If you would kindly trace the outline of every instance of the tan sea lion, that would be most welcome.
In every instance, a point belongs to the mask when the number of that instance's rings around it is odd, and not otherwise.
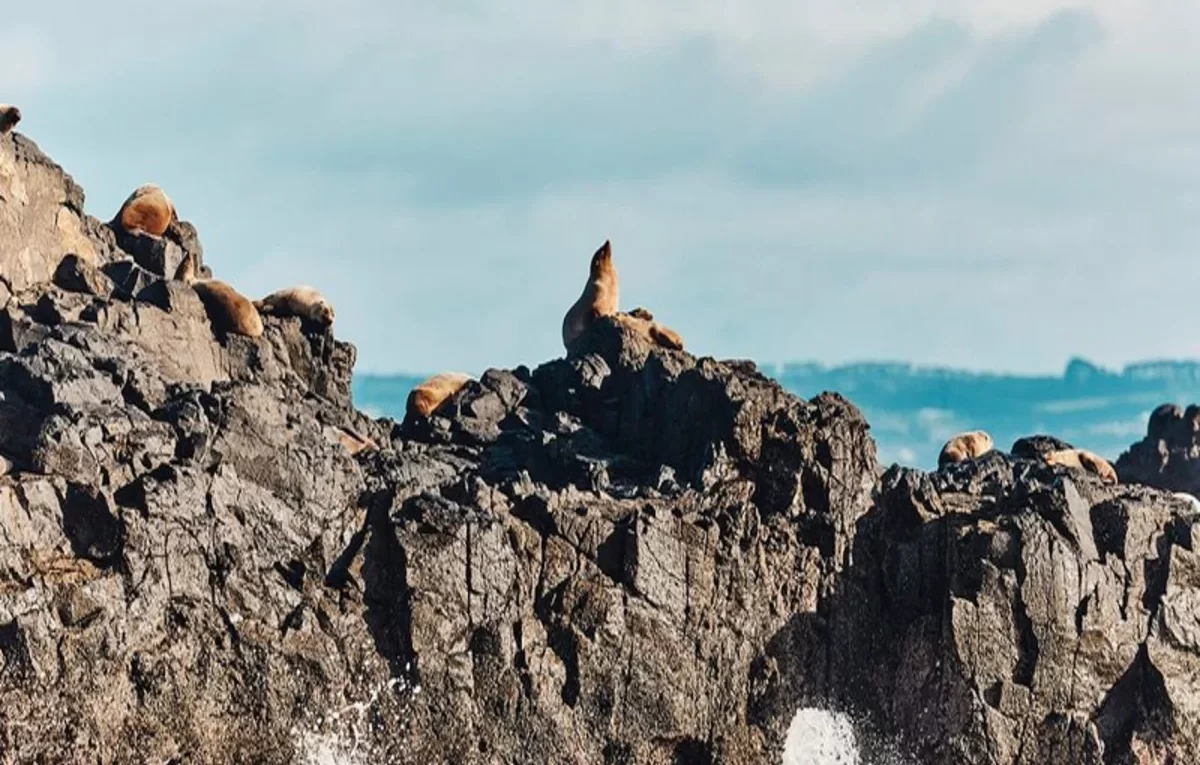
[[[264,329],[261,317],[252,302],[226,283],[216,279],[195,277],[195,260],[192,253],[187,253],[176,272],[175,278],[191,286],[200,298],[213,325],[219,332],[238,334],[254,338],[262,336]]]
[[[1052,451],[1043,455],[1043,459],[1047,464],[1082,470],[1100,477],[1103,482],[1114,484],[1118,483],[1118,476],[1112,465],[1105,459],[1085,449],[1074,448]]]
[[[675,350],[684,350],[684,342],[682,338],[677,332],[653,319],[653,315],[644,309],[639,308],[627,314],[616,313],[613,318],[620,324],[629,328],[646,339],[652,345]]]
[[[591,260],[589,278],[581,295],[564,316],[562,327],[562,337],[565,348],[569,351],[574,343],[591,325],[593,321],[601,316],[611,315],[617,313],[619,298],[619,285],[617,272],[612,261],[611,241],[607,241],[595,252]]]
[[[951,464],[977,458],[990,451],[995,447],[992,437],[986,431],[978,430],[962,433],[947,441],[939,454],[938,463],[939,469]]]
[[[146,184],[136,189],[123,203],[112,224],[120,227],[127,232],[142,232],[161,237],[173,221],[177,220],[176,210],[172,202],[161,188],[152,184]]]
[[[0,135],[9,133],[20,121],[22,117],[20,109],[14,105],[6,104],[0,104]]]
[[[339,426],[327,426],[325,430],[327,435],[332,439],[338,441],[348,452],[352,457],[364,451],[379,449],[372,439],[362,435],[350,428]]]
[[[254,303],[255,308],[262,314],[286,317],[293,316],[327,327],[333,324],[335,317],[335,312],[331,303],[315,289],[308,286],[302,285],[277,291]]]
[[[428,417],[444,402],[458,392],[465,384],[473,379],[470,375],[454,372],[436,374],[418,384],[409,394],[406,405],[407,413],[411,416]]]

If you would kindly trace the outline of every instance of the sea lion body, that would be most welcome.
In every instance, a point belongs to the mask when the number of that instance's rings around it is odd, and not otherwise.
[[[951,464],[977,458],[990,451],[994,448],[994,442],[990,434],[981,430],[964,432],[946,442],[939,455],[938,462],[939,469]]]
[[[252,302],[227,283],[217,279],[196,277],[194,256],[188,252],[176,273],[176,278],[191,286],[201,300],[213,325],[219,332],[237,334],[253,338],[263,335],[264,328],[260,314]]]
[[[1047,464],[1081,470],[1097,476],[1104,482],[1114,484],[1118,483],[1118,476],[1114,468],[1107,460],[1085,449],[1073,448],[1049,452],[1043,455],[1043,459]]]
[[[341,444],[347,451],[352,458],[362,452],[370,450],[377,450],[378,446],[372,439],[346,427],[340,426],[336,427],[327,427],[326,432],[331,438]]]
[[[129,233],[142,232],[156,236],[162,236],[177,216],[173,203],[161,188],[152,184],[146,184],[135,190],[123,203],[113,223]]]
[[[601,316],[611,315],[617,313],[619,301],[619,282],[617,272],[612,260],[611,242],[607,241],[595,252],[591,260],[589,278],[581,295],[564,316],[562,327],[562,339],[565,347],[569,352],[577,338],[584,334],[594,321]]]
[[[410,392],[406,404],[406,409],[409,416],[429,417],[441,404],[454,395],[468,382],[472,379],[470,375],[454,372],[449,372],[432,376],[419,384]]]
[[[333,324],[335,317],[335,312],[331,303],[314,288],[304,285],[277,291],[254,303],[255,307],[260,313],[277,316],[294,316],[327,327]]]
[[[20,109],[14,105],[6,104],[0,104],[0,135],[10,133],[20,121],[22,117]]]
[[[674,330],[654,320],[652,314],[641,307],[627,314],[617,312],[613,319],[623,326],[627,327],[653,345],[674,350],[684,350],[684,342],[681,336]]]

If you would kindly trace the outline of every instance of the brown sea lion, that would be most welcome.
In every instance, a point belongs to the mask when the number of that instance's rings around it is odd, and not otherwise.
[[[962,433],[947,441],[939,454],[938,463],[939,469],[948,465],[979,457],[993,449],[994,445],[992,437],[986,431],[978,430]]]
[[[564,317],[562,325],[562,338],[565,348],[569,351],[575,342],[591,325],[598,317],[615,314],[618,310],[619,294],[618,274],[612,260],[611,242],[607,240],[594,254],[591,260],[589,278],[581,295],[570,308]]]
[[[142,232],[156,236],[162,236],[173,221],[177,221],[177,214],[174,205],[160,187],[152,184],[146,184],[136,189],[123,203],[111,225],[118,226],[128,233]]]
[[[406,404],[406,409],[409,416],[429,417],[441,404],[454,395],[468,382],[473,379],[470,375],[454,372],[448,372],[435,375],[425,380],[413,388],[408,397]]]
[[[378,446],[371,438],[364,436],[350,428],[339,426],[326,426],[325,431],[327,436],[341,444],[352,457],[364,451],[377,450]]]
[[[618,323],[631,329],[653,345],[674,350],[684,350],[684,342],[681,336],[674,330],[654,320],[652,313],[640,308],[627,314],[617,313],[613,317]]]
[[[1073,448],[1049,452],[1043,455],[1043,460],[1048,464],[1081,470],[1099,476],[1104,483],[1118,484],[1118,476],[1112,465],[1105,459],[1085,449]]]
[[[333,324],[335,317],[335,311],[332,305],[320,292],[309,286],[302,285],[277,291],[253,303],[255,307],[262,314],[286,317],[293,316],[327,327]]]
[[[264,328],[260,314],[251,301],[225,282],[209,278],[197,278],[195,272],[195,260],[192,253],[187,253],[176,272],[175,278],[191,286],[200,298],[213,325],[220,332],[238,334],[254,338],[262,336]]]

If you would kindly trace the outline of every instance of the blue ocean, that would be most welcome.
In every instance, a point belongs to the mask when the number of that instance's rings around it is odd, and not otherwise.
[[[1183,406],[1200,400],[1200,361],[1149,361],[1130,364],[1119,370],[1108,369],[1075,357],[1058,376],[1025,376],[975,372],[891,362],[866,362],[832,367],[814,363],[788,363],[762,366],[762,371],[778,380],[788,390],[807,399],[828,390],[842,393],[864,412],[878,446],[879,462],[885,466],[893,463],[926,469],[935,467],[939,451],[947,439],[964,430],[983,429],[992,434],[998,448],[1006,449],[1019,437],[1040,433],[1052,435],[1113,460],[1144,435],[1149,412],[1161,403],[1172,402]],[[403,417],[406,395],[425,375],[355,375],[353,392],[357,406],[375,416]]]

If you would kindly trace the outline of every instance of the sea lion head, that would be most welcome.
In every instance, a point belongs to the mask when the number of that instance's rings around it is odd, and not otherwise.
[[[594,254],[591,261],[591,275],[593,279],[599,278],[611,272],[613,268],[612,261],[612,251],[610,241],[606,240],[605,242]]]
[[[328,301],[324,299],[320,299],[313,305],[313,319],[323,326],[329,327],[334,323],[335,315],[335,311],[333,305]]]

